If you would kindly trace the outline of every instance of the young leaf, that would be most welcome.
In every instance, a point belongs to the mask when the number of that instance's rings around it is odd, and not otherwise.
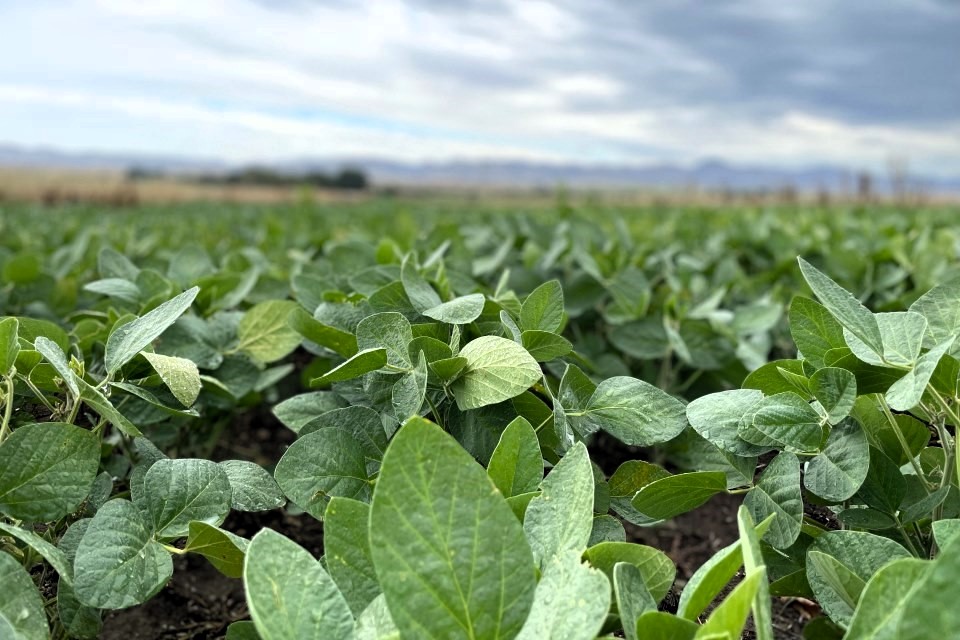
[[[442,300],[433,288],[420,273],[415,261],[409,254],[404,259],[401,266],[401,280],[403,289],[414,309],[420,313],[441,305]]]
[[[548,332],[556,332],[562,324],[564,311],[564,300],[562,288],[560,282],[555,279],[542,284],[529,294],[521,306],[520,319],[520,325],[525,330],[536,330]]]
[[[370,509],[369,504],[342,497],[335,497],[330,500],[324,515],[324,546],[327,569],[343,595],[355,616],[359,616],[381,592],[372,560],[368,530]]]
[[[747,495],[743,504],[755,521],[761,521],[771,514],[778,514],[764,540],[777,549],[787,548],[795,542],[800,533],[803,515],[803,506],[800,482],[800,464],[796,455],[788,452],[782,452],[773,459],[761,475],[756,485]]]
[[[417,360],[417,364],[414,368],[403,375],[393,386],[391,396],[393,410],[397,421],[401,423],[410,417],[418,415],[426,397],[428,375],[426,359],[422,351]]]
[[[329,391],[316,391],[296,395],[281,402],[274,407],[272,412],[277,419],[295,433],[299,433],[302,427],[321,414],[343,406],[339,398]]]
[[[191,407],[197,399],[202,386],[198,367],[193,361],[184,358],[168,356],[144,351],[140,354],[148,361],[164,382],[178,401],[186,407]]]
[[[18,337],[18,330],[19,324],[16,318],[10,317],[0,320],[0,375],[7,375],[15,365],[20,349]]]
[[[323,323],[313,317],[301,307],[297,305],[289,314],[287,321],[291,328],[308,340],[328,349],[345,358],[353,356],[358,350],[357,339],[353,334]]]
[[[76,553],[74,586],[77,597],[82,604],[96,608],[117,609],[133,606],[146,601],[158,592],[172,576],[173,564],[169,553],[153,538],[153,529],[145,512],[127,500],[115,499],[106,503],[97,513],[84,534]]]
[[[852,497],[864,482],[870,466],[870,451],[866,436],[861,427],[853,419],[847,419],[833,428],[822,452],[812,459],[807,466],[804,476],[804,485],[814,494],[830,502],[839,503]]]
[[[809,453],[818,452],[823,439],[823,429],[820,416],[801,396],[791,391],[766,397],[756,406],[751,420],[742,422],[738,428],[738,435],[745,440],[756,445],[781,448],[785,451],[797,453]]]
[[[286,640],[294,638],[305,640],[347,640],[353,636],[353,619],[346,602],[333,581],[317,560],[307,551],[282,535],[269,529],[262,529],[250,542],[243,568],[243,576],[248,608],[261,640]]]
[[[906,604],[910,597],[923,581],[923,578],[931,566],[930,562],[913,558],[903,558],[892,562],[880,568],[868,582],[863,590],[856,609],[851,620],[848,631],[844,638],[848,640],[898,640],[897,629],[903,616]],[[926,627],[926,619],[919,623]]]
[[[640,570],[632,564],[624,562],[620,562],[614,565],[613,574],[613,581],[618,613],[621,620],[625,637],[629,640],[638,640],[637,627],[636,622],[646,611],[657,611],[657,603],[647,588]]]
[[[477,293],[459,297],[447,302],[442,303],[422,311],[422,315],[441,322],[458,325],[468,324],[476,320],[482,313],[485,302],[485,295]]]
[[[636,446],[650,446],[668,441],[680,434],[686,426],[685,407],[679,400],[646,382],[626,376],[615,376],[602,382],[591,397],[584,411],[587,417],[601,428],[626,444]]]
[[[394,312],[387,312],[372,315],[365,318],[358,323],[356,334],[358,347],[362,350],[381,348],[386,350],[387,363],[394,367],[407,370],[412,364],[408,348],[409,343],[414,339],[410,323],[402,314]]]
[[[801,271],[811,289],[836,319],[852,334],[875,354],[884,354],[883,343],[876,317],[851,294],[802,258],[798,258]]]
[[[679,474],[656,480],[641,488],[632,501],[633,507],[648,517],[658,520],[671,518],[701,506],[714,495],[726,491],[727,485],[725,473],[718,471],[699,471]]]
[[[739,456],[753,456],[763,454],[768,448],[749,443],[738,436],[738,426],[745,416],[751,416],[764,397],[760,391],[748,389],[726,391],[705,395],[690,402],[686,407],[686,416],[690,424],[697,433],[720,449]]]
[[[857,396],[856,378],[853,373],[845,369],[833,367],[824,367],[816,371],[809,379],[809,389],[816,400],[820,402],[827,414],[831,425],[835,425],[848,416],[854,406]]]
[[[279,487],[272,476],[261,466],[253,462],[237,460],[230,460],[219,463],[220,468],[226,473],[231,489],[231,507],[236,510],[249,512],[266,511],[277,508],[282,507],[286,501]]]
[[[289,300],[269,300],[260,303],[249,309],[244,315],[237,329],[238,343],[237,350],[245,353],[258,362],[265,364],[273,362],[287,356],[299,346],[302,340],[301,335],[289,325],[287,320],[292,311],[300,307],[297,303]]]
[[[370,529],[374,565],[392,615],[401,634],[413,637],[445,637],[510,638],[519,632],[531,608],[535,590],[534,561],[519,522],[493,486],[486,473],[453,438],[426,420],[414,418],[399,430],[385,456],[372,503]]]
[[[693,640],[700,626],[693,622],[680,618],[668,613],[659,611],[648,611],[640,616],[636,624],[636,636],[645,640]]]
[[[604,624],[611,601],[610,584],[606,576],[601,572],[581,563],[580,554],[574,551],[567,550],[551,558],[545,566],[542,578],[536,588],[533,605],[529,615],[516,640],[594,640]]]
[[[230,512],[231,488],[227,475],[221,467],[212,461],[200,459],[163,459],[154,463],[147,472],[144,481],[144,505],[150,516],[157,537],[174,538],[187,536],[191,521],[201,521],[218,527]]]
[[[33,522],[47,522],[57,520],[74,511],[87,496],[97,474],[100,456],[99,439],[89,431],[65,423],[36,423],[23,426],[13,431],[9,437],[0,444],[0,512],[18,520]]]
[[[826,613],[837,623],[846,626],[850,624],[856,603],[864,586],[877,571],[892,560],[911,557],[908,551],[895,541],[866,532],[846,531],[829,531],[819,536],[807,552],[807,577],[818,602]]]
[[[13,640],[45,640],[50,634],[44,609],[44,602],[30,575],[14,557],[4,552],[0,552],[0,584],[3,584],[3,596],[0,600],[0,637],[9,638]]]
[[[811,299],[797,296],[790,302],[789,317],[790,332],[801,355],[818,369],[825,366],[824,357],[829,350],[846,347],[842,327],[826,308]]]
[[[577,443],[547,476],[542,483],[542,494],[530,502],[524,520],[524,531],[530,544],[536,564],[545,570],[550,560],[567,551],[583,552],[591,535],[594,499],[594,482],[587,449],[582,443]]]
[[[938,344],[918,359],[915,366],[889,388],[886,394],[887,401],[891,408],[898,411],[908,411],[919,403],[928,384],[940,360],[953,344],[953,340],[947,340]]]
[[[188,527],[188,537],[184,551],[201,555],[207,558],[214,567],[225,576],[232,578],[241,578],[243,574],[243,566],[246,551],[249,545],[249,541],[230,532],[202,521],[191,521]]]
[[[536,432],[527,420],[522,417],[516,417],[504,430],[488,464],[488,475],[506,499],[507,498],[537,490],[543,478],[544,467],[539,443]]]
[[[927,332],[924,338],[924,346],[931,348],[944,342],[949,342],[960,336],[960,307],[957,303],[960,298],[960,280],[955,282],[938,285],[923,295],[912,304],[909,310],[925,317],[927,321]]]
[[[343,496],[364,501],[369,500],[371,489],[364,451],[359,441],[350,433],[340,428],[323,428],[299,438],[291,445],[281,458],[274,473],[276,481],[287,497],[298,506],[320,520],[331,496]]]
[[[143,316],[115,329],[106,343],[105,362],[108,374],[114,374],[124,365],[145,349],[183,314],[189,308],[199,292],[199,287],[194,287],[157,307]]]
[[[464,358],[466,363],[462,373],[452,384],[450,388],[461,411],[475,409],[507,400],[519,395],[541,378],[542,372],[538,364],[523,347],[509,340],[494,336],[483,336],[466,344],[460,352],[459,357]]]
[[[567,355],[573,351],[573,345],[563,337],[553,333],[537,330],[526,330],[521,335],[521,345],[539,362],[547,362]]]
[[[628,563],[639,569],[644,583],[655,601],[659,602],[665,597],[673,583],[676,575],[676,567],[666,554],[650,546],[624,542],[602,542],[586,550],[583,556],[592,566],[604,572],[608,578],[613,579],[615,565],[622,562]]]
[[[343,363],[322,376],[311,381],[311,386],[317,386],[334,382],[350,380],[379,369],[387,365],[387,351],[382,348],[363,349]]]

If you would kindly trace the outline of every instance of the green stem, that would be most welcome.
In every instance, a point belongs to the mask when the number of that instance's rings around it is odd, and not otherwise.
[[[13,379],[9,376],[3,376],[6,383],[6,389],[4,411],[3,421],[0,425],[0,442],[3,442],[10,433],[10,429],[9,425],[12,417],[14,398],[14,386]]]
[[[952,444],[952,452],[954,456],[955,467],[958,483],[960,483],[960,456],[956,455],[957,440],[956,435],[960,429],[960,418],[957,414],[940,394],[932,385],[928,383],[927,389],[935,399],[945,413],[950,419],[954,426],[954,436]],[[943,442],[945,447],[947,442]]]
[[[434,420],[441,429],[445,430],[442,420],[438,411],[432,400],[429,398],[429,391],[425,396],[425,398],[430,407]]]
[[[56,412],[56,408],[36,386],[32,382],[29,377],[18,373],[17,378],[26,385],[37,398],[52,414]]]
[[[179,555],[185,555],[188,551],[166,544],[162,544],[163,548],[169,552]]]
[[[904,527],[899,518],[900,517],[895,517],[895,520],[897,528],[903,537],[911,553],[916,557],[920,558],[921,556],[909,535],[907,533]]]
[[[917,476],[921,481],[922,486],[927,495],[931,494],[931,489],[916,459],[912,454],[902,432],[885,399],[882,395],[878,395],[878,400],[882,409],[896,436],[905,454],[908,458]]]

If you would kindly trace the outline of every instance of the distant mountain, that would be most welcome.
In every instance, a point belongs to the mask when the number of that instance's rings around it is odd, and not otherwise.
[[[737,165],[718,160],[707,160],[690,167],[663,164],[643,166],[592,164],[543,163],[522,161],[467,160],[414,163],[374,158],[335,158],[255,163],[230,163],[215,159],[191,158],[141,154],[75,153],[43,148],[32,149],[0,144],[0,166],[79,169],[126,170],[133,168],[178,175],[217,174],[253,164],[286,173],[299,174],[315,171],[333,172],[346,166],[364,169],[375,185],[551,188],[561,184],[576,188],[650,188],[667,190],[696,187],[701,189],[742,191],[773,190],[789,187],[806,192],[823,190],[835,193],[853,193],[857,187],[858,171],[835,166],[819,166],[791,169]],[[907,186],[910,190],[936,194],[960,195],[960,177],[938,177],[910,175]],[[872,189],[882,194],[891,190],[889,175],[874,175]]]

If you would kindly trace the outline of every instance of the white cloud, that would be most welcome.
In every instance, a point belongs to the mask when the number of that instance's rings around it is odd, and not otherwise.
[[[791,95],[775,101],[737,75],[731,63],[697,48],[701,41],[670,36],[651,15],[619,16],[620,6],[587,3],[513,2],[508,10],[439,8],[411,0],[384,0],[372,3],[297,4],[285,10],[245,0],[126,2],[120,0],[37,2],[0,5],[0,141],[116,150],[192,154],[201,149],[232,160],[320,155],[373,155],[415,160],[442,158],[498,158],[645,163],[664,161],[690,163],[709,156],[756,164],[803,165],[829,163],[881,169],[891,157],[905,157],[919,170],[941,174],[960,173],[960,115],[948,120],[869,122],[837,110],[829,95],[803,101]],[[836,82],[832,50],[819,50],[781,75],[808,93],[832,91]],[[765,13],[765,20],[773,25],[814,24],[823,11],[813,6]],[[765,3],[720,17],[744,21],[764,11]],[[706,27],[702,37],[722,50],[742,43],[726,43]],[[700,86],[716,92],[693,100],[686,95]],[[927,13],[943,19],[941,6],[929,0]],[[864,51],[844,48],[844,59],[857,60]],[[857,95],[837,97],[836,104],[856,101]],[[615,24],[591,23],[597,13]],[[610,34],[610,44],[596,34]]]

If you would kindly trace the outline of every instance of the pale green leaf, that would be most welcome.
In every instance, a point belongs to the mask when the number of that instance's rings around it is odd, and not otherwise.
[[[821,405],[827,413],[830,424],[836,425],[850,414],[854,406],[857,396],[857,390],[856,379],[853,373],[845,369],[834,367],[824,367],[816,371],[809,379],[809,391]]]
[[[860,596],[859,602],[851,620],[845,640],[898,640],[897,628],[904,613],[905,606],[911,595],[922,582],[925,574],[931,566],[930,562],[913,558],[903,558],[894,561],[880,568],[867,583]]]
[[[149,514],[154,531],[159,537],[174,538],[187,536],[191,521],[201,521],[218,527],[230,512],[231,488],[227,475],[221,467],[212,461],[201,459],[163,459],[154,463],[147,472],[144,481],[144,506]]]
[[[551,280],[540,285],[526,297],[521,307],[520,316],[520,325],[525,330],[537,330],[549,332],[556,332],[560,327],[563,321],[564,309],[564,297],[560,282],[556,280]]]
[[[762,521],[771,514],[777,515],[764,539],[774,547],[780,549],[786,548],[793,544],[799,536],[803,515],[803,506],[800,482],[800,464],[796,455],[788,452],[782,452],[773,459],[761,475],[756,485],[747,495],[743,504],[748,510],[754,521]]]
[[[144,315],[115,329],[108,339],[105,352],[105,363],[108,373],[112,374],[146,348],[181,316],[189,308],[199,292],[199,287],[194,287],[166,302]]]
[[[204,556],[219,571],[224,575],[231,578],[242,578],[245,553],[249,545],[249,541],[230,532],[202,521],[191,521],[188,527],[188,537],[184,551]]]
[[[14,557],[4,552],[0,552],[0,582],[3,586],[3,597],[0,597],[0,637],[12,640],[46,640],[50,635],[43,600],[30,575]]]
[[[302,337],[288,322],[288,318],[292,311],[299,308],[298,303],[288,300],[269,300],[260,303],[247,310],[240,322],[237,330],[238,342],[236,349],[245,353],[257,362],[266,364],[279,360],[294,351],[302,341]]]
[[[687,424],[684,405],[679,400],[646,382],[628,376],[616,376],[604,380],[596,389],[583,411],[590,421],[626,444],[637,446],[649,446],[669,441],[681,433]]]
[[[475,409],[507,400],[519,395],[540,379],[542,373],[538,364],[523,347],[510,340],[494,336],[483,336],[466,344],[460,352],[459,357],[464,358],[466,363],[462,373],[452,384],[450,388],[461,411]]]
[[[226,473],[231,490],[231,507],[236,510],[250,512],[265,511],[281,507],[286,502],[279,487],[271,475],[261,466],[253,462],[237,460],[229,460],[219,463],[220,468]]]
[[[441,303],[435,306],[422,311],[422,315],[443,323],[460,325],[472,323],[481,315],[485,302],[485,295],[477,293],[459,297],[449,301]]]
[[[324,546],[326,567],[354,614],[359,616],[381,592],[372,560],[368,529],[370,509],[369,504],[342,497],[335,497],[330,500],[324,515]]]
[[[676,568],[672,561],[662,551],[648,546],[625,542],[602,542],[586,550],[583,556],[592,566],[602,571],[612,580],[616,563],[626,562],[638,568],[642,576],[644,583],[655,601],[659,602],[665,597],[673,583],[676,575]]]
[[[504,430],[488,464],[488,475],[497,487],[506,498],[537,490],[543,478],[544,468],[540,447],[536,432],[527,420],[522,417],[516,417]]]
[[[339,365],[322,376],[311,381],[311,385],[314,386],[353,379],[381,368],[387,365],[387,351],[382,348],[363,349],[343,363]]]
[[[870,455],[869,446],[865,433],[858,423],[849,418],[833,428],[822,452],[809,462],[804,473],[804,484],[808,490],[823,499],[835,503],[839,503],[852,497],[864,482],[870,466]]]
[[[140,354],[146,359],[160,376],[171,392],[183,406],[188,407],[192,406],[198,397],[202,385],[198,368],[194,362],[184,358],[169,356],[144,351]]]

